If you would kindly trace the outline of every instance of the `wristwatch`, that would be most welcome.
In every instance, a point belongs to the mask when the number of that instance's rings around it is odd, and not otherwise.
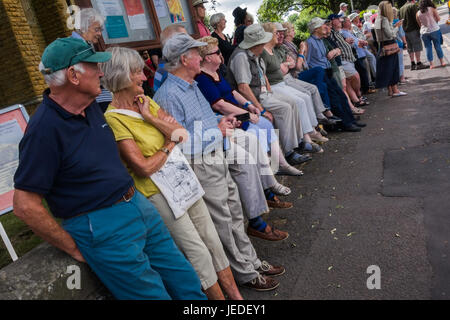
[[[168,156],[170,154],[170,150],[165,147],[163,147],[159,150],[167,154]]]

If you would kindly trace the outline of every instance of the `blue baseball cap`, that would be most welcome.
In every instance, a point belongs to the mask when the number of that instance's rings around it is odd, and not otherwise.
[[[342,17],[342,15],[336,14],[330,14],[327,18],[327,20],[331,21],[332,20],[337,19]]]

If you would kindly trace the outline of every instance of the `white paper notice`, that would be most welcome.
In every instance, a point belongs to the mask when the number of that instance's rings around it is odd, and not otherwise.
[[[119,16],[123,15],[123,11],[121,6],[118,0],[97,0],[97,4],[101,13],[104,17],[109,16]]]
[[[145,14],[136,14],[138,15],[128,16],[128,17],[130,25],[130,29],[136,30],[137,29],[144,29],[148,28],[148,24],[147,23]]]
[[[180,217],[197,201],[202,197],[205,193],[198,179],[180,149],[175,145],[165,164],[161,169],[150,176],[151,180],[156,184],[167,201],[176,219]]]
[[[167,6],[165,1],[163,0],[153,0],[156,11],[159,18],[166,17],[168,14]]]
[[[14,119],[1,124],[0,125],[0,152],[1,156],[0,161],[0,196],[14,189],[13,177],[19,162],[18,145],[23,135],[23,132],[19,124],[16,119]]]

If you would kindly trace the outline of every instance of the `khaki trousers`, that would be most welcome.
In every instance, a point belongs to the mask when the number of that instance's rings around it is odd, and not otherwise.
[[[244,218],[238,188],[232,179],[225,159],[222,151],[216,150],[217,151],[204,156],[202,163],[194,163],[192,166],[194,171],[203,187],[205,194],[203,198],[206,204],[230,263],[231,269],[237,282],[242,284],[255,279],[259,273],[255,270],[261,266],[261,262],[258,258],[254,248],[246,233],[244,226]]]
[[[279,130],[280,145],[284,152],[287,153],[298,147],[303,137],[302,128],[299,113],[299,111],[294,99],[275,93],[267,92],[260,95],[260,99],[261,105],[269,111],[274,116],[274,127]]]
[[[221,271],[228,267],[229,263],[221,242],[209,213],[206,205],[203,199],[199,200],[192,205],[184,215],[176,219],[164,196],[160,193],[148,197],[149,201],[156,207],[169,231],[174,241],[180,250],[184,253],[196,272],[201,282],[203,289],[208,289],[218,281],[217,272]]]

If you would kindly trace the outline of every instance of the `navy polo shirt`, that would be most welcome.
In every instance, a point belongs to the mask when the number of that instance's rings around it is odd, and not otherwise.
[[[85,110],[85,117],[72,114],[62,108],[48,96],[49,89],[44,94],[42,103],[31,118],[23,137],[19,145],[19,165],[14,177],[15,188],[43,195],[47,202],[52,213],[55,217],[67,219],[81,213],[87,212],[110,206],[119,200],[134,183],[121,161],[116,143],[112,132],[108,125],[98,104],[94,101]]]

